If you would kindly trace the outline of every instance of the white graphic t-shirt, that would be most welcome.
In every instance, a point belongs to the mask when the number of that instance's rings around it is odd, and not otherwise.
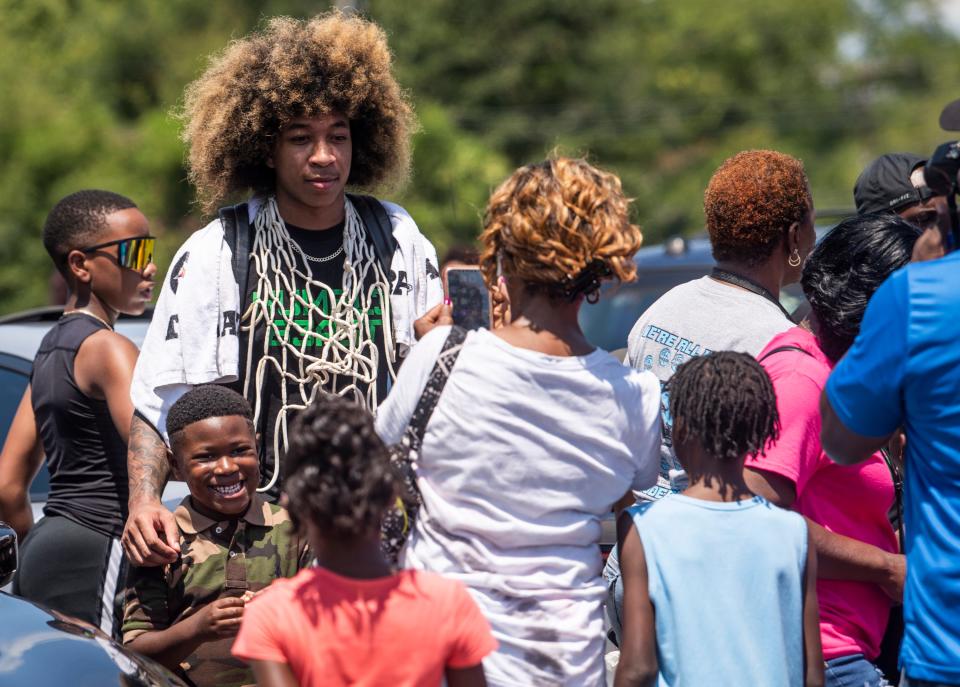
[[[667,382],[680,364],[691,358],[722,350],[740,351],[756,356],[774,336],[794,326],[777,305],[760,295],[706,276],[674,287],[648,308],[638,320],[628,336],[628,360],[633,367],[653,373],[663,383]],[[656,500],[671,492],[681,491],[685,481],[682,469],[673,451],[671,434],[672,420],[668,411],[668,396],[664,387],[661,395],[662,431],[660,474],[657,485],[639,494],[642,500]]]

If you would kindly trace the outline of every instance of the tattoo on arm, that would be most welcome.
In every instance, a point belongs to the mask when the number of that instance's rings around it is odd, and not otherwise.
[[[135,413],[132,420],[129,437],[128,453],[129,504],[159,501],[168,476],[169,469],[166,445],[153,426]]]

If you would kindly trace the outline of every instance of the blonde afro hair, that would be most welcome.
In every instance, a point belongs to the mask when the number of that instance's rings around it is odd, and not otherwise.
[[[488,285],[492,287],[497,279],[497,260],[499,256],[505,274],[519,278],[530,288],[554,295],[562,294],[563,286],[594,261],[600,261],[610,275],[622,281],[632,280],[637,272],[632,257],[641,245],[642,235],[639,227],[630,223],[628,213],[629,199],[624,196],[619,177],[594,167],[582,159],[559,157],[519,168],[492,194],[485,213],[480,266]]]
[[[787,230],[793,222],[801,222],[810,211],[812,204],[808,181],[802,162],[788,154],[767,150],[753,150],[741,152],[725,161],[713,175],[705,192],[704,203],[707,230],[710,237],[713,255],[718,262],[733,261],[748,265],[758,265],[767,261],[784,238]]]
[[[189,178],[196,187],[203,210],[212,211],[233,193],[274,191],[274,171],[266,166],[278,133],[291,119],[340,112],[350,121],[353,150],[348,186],[367,189],[400,185],[409,175],[411,136],[415,127],[413,110],[391,71],[391,56],[384,33],[376,24],[335,10],[304,21],[283,17],[270,20],[263,31],[232,42],[222,53],[213,56],[205,72],[187,87],[180,117],[184,123],[183,139],[188,145]]]

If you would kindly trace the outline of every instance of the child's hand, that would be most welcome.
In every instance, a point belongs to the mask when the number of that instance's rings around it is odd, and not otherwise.
[[[245,599],[241,597],[223,597],[212,602],[201,609],[197,615],[197,621],[199,626],[198,633],[201,637],[212,639],[235,636],[239,630],[245,603]]]

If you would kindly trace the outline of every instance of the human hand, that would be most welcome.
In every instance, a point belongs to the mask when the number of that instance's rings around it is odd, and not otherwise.
[[[887,579],[879,584],[881,588],[893,602],[893,605],[900,605],[903,601],[903,592],[906,574],[906,557],[901,554],[889,554],[888,564]]]
[[[925,230],[917,240],[912,251],[911,262],[921,262],[943,257],[945,253],[944,239],[939,227],[935,226]]]
[[[453,325],[452,308],[452,302],[445,298],[443,302],[437,305],[420,318],[414,322],[415,338],[419,340],[433,329],[439,326]]]
[[[179,531],[173,514],[158,502],[153,502],[132,506],[125,525],[121,540],[125,553],[132,564],[139,567],[152,567],[175,562],[180,552],[179,539]]]
[[[206,639],[214,639],[235,636],[239,630],[246,601],[244,597],[222,597],[202,607],[196,614],[197,636]]]
[[[494,289],[491,290],[491,300],[492,308],[491,329],[495,330],[503,327],[510,323],[511,319],[509,295],[506,288],[505,280],[501,275]]]

